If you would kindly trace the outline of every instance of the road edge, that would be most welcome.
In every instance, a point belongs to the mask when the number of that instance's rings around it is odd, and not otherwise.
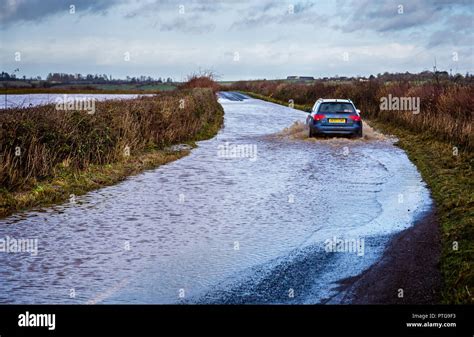
[[[337,281],[340,285],[339,290],[345,292],[344,299],[341,304],[438,304],[441,298],[442,280],[439,265],[441,254],[441,239],[439,227],[439,223],[435,209],[433,207],[416,220],[414,225],[394,235],[390,240],[381,258],[374,264],[359,275]]]

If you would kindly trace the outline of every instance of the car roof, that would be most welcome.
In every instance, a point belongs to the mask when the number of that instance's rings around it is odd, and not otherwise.
[[[318,99],[318,101],[323,102],[340,102],[347,103],[351,103],[353,102],[349,99],[325,99],[322,98]]]

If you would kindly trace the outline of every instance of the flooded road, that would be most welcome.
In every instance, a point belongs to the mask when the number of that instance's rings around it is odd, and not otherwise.
[[[308,140],[303,137],[290,138],[291,129],[283,130],[298,121],[304,121],[306,113],[232,93],[220,93],[220,101],[225,111],[225,126],[214,139],[202,142],[187,157],[128,179],[120,184],[94,191],[65,204],[23,213],[0,220],[0,239],[37,239],[38,254],[0,252],[0,303],[333,303],[340,293],[336,288],[339,279],[359,274],[379,258],[391,235],[409,227],[431,204],[429,194],[416,169],[403,152],[386,139],[340,139]],[[348,248],[351,242],[357,243],[354,250]]]

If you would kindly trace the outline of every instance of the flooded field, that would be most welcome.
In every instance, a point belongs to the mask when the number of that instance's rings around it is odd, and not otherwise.
[[[12,95],[0,95],[0,109],[19,107],[28,107],[47,104],[55,104],[59,100],[63,102],[69,99],[92,99],[99,101],[114,99],[129,99],[138,97],[144,95],[132,94],[26,94]]]

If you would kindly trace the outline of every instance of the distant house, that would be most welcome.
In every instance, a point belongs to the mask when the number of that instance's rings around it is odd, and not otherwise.
[[[314,77],[310,76],[287,76],[287,80],[293,80],[306,81],[310,81],[314,80]]]

